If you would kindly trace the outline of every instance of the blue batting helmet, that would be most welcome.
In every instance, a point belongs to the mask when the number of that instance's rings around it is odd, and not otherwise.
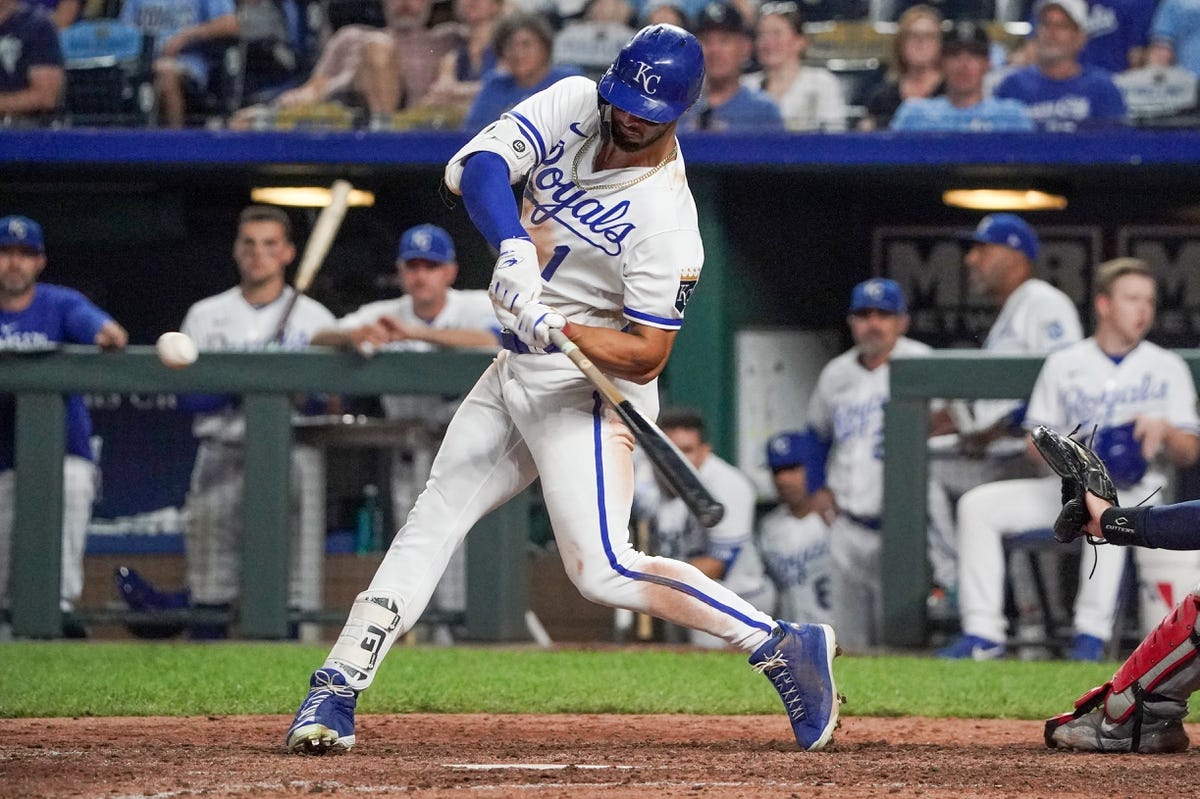
[[[1148,464],[1142,453],[1141,443],[1133,437],[1133,422],[1123,425],[1099,429],[1095,438],[1094,449],[1110,472],[1114,485],[1118,488],[1130,488],[1142,480],[1148,468]]]
[[[698,40],[684,29],[668,24],[657,24],[642,29],[627,42],[598,84],[599,95],[610,104],[643,119],[658,123],[670,122],[681,116],[699,97],[705,74],[703,54]]]

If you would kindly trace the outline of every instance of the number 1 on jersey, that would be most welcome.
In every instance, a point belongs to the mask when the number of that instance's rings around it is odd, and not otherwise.
[[[570,252],[570,247],[567,245],[559,245],[555,247],[552,256],[542,271],[541,276],[543,280],[549,281],[557,269],[562,263]]]

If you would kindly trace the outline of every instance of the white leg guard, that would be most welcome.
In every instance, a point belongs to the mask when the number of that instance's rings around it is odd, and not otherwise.
[[[358,594],[346,622],[324,665],[336,669],[344,674],[350,687],[357,691],[365,690],[373,681],[375,672],[397,637],[405,631],[403,598],[393,592],[370,590]]]

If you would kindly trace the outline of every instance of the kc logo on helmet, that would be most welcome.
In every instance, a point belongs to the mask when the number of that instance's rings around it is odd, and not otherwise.
[[[638,69],[634,78],[642,87],[646,94],[652,95],[656,93],[656,88],[661,79],[660,75],[654,74],[651,70],[651,65],[644,62],[638,61]]]

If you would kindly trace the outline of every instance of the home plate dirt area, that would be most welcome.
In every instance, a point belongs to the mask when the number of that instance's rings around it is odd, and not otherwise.
[[[283,749],[283,735],[291,719],[283,716],[30,719],[0,719],[0,797],[47,797],[291,797],[295,796],[548,797],[782,797],[966,799],[972,797],[1116,798],[1196,796],[1200,749],[1169,756],[1097,755],[1053,751],[1043,747],[1040,721],[1015,721],[845,717],[832,745],[821,753],[797,752],[784,716],[580,715],[365,715],[359,714],[357,747],[345,754],[320,757],[289,755]],[[1191,738],[1200,742],[1200,725],[1188,725]]]

